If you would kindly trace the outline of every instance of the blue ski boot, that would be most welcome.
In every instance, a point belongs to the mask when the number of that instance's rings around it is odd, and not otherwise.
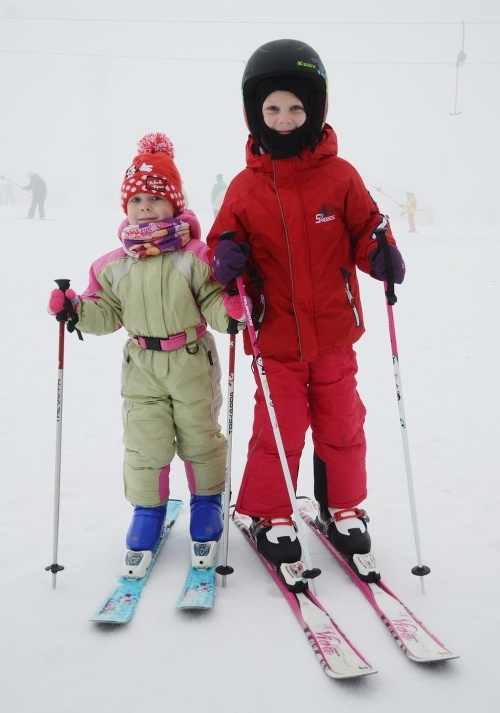
[[[205,543],[211,541],[218,541],[222,535],[223,527],[222,498],[221,494],[211,496],[191,495],[190,504],[190,511],[191,515],[190,524],[190,533],[192,541]]]
[[[128,550],[137,551],[149,550],[153,552],[156,548],[160,539],[166,514],[166,505],[162,506],[148,508],[136,505],[134,508],[134,513],[126,538],[126,546]]]

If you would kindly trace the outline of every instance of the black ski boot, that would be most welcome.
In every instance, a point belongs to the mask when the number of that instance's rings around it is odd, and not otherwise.
[[[259,553],[277,567],[284,563],[291,563],[296,562],[301,559],[302,552],[300,543],[297,537],[297,528],[291,517],[286,518],[267,518],[261,519],[254,518],[251,528],[251,533],[253,538],[256,542]]]
[[[318,503],[318,514],[316,522],[318,527],[345,559],[351,567],[362,580],[368,582],[376,582],[381,578],[376,559],[371,550],[371,540],[367,527],[369,519],[365,511],[358,508],[354,508],[338,510],[332,514],[327,507]]]

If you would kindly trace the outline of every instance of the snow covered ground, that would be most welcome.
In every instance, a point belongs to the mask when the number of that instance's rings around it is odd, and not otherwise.
[[[497,374],[500,343],[498,324],[500,237],[493,228],[450,224],[421,228],[417,235],[406,235],[406,224],[396,221],[393,226],[409,270],[394,309],[424,563],[431,567],[424,596],[410,570],[416,560],[382,285],[362,276],[362,293],[367,333],[358,344],[360,392],[366,404],[372,539],[387,583],[449,648],[461,657],[442,665],[418,667],[401,653],[368,604],[311,533],[307,537],[312,559],[323,571],[316,592],[357,647],[380,672],[355,683],[338,683],[325,677],[288,606],[238,530],[231,524],[229,560],[236,572],[217,590],[216,609],[202,614],[181,612],[174,607],[188,564],[188,507],[183,511],[149,581],[134,620],[125,629],[101,630],[88,621],[118,575],[131,510],[122,493],[121,466],[122,457],[119,382],[123,332],[101,338],[66,335],[59,560],[65,567],[54,590],[45,567],[52,562],[52,545],[58,326],[45,309],[54,278],[67,277],[78,292],[86,286],[90,261],[117,245],[116,228],[121,219],[120,211],[79,213],[48,207],[49,222],[18,220],[25,208],[0,208],[3,242],[2,279],[2,420],[0,534],[2,546],[1,706],[4,713],[106,713],[110,711],[161,710],[249,713],[257,709],[378,711],[411,713],[473,707],[491,711],[497,698],[499,557],[498,502],[500,381]],[[232,481],[237,491],[251,425],[254,386],[249,362],[238,339]],[[175,461],[171,495],[188,501],[188,493],[181,463]],[[310,444],[304,454],[299,491],[312,494]],[[225,380],[227,375],[228,336],[217,335]],[[206,231],[212,218],[199,215]]]

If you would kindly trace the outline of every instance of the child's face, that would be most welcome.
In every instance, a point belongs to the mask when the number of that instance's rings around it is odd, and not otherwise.
[[[263,104],[262,111],[264,121],[267,127],[283,135],[289,134],[294,130],[300,127],[305,123],[307,116],[303,104],[297,96],[290,92],[282,90],[277,90],[268,95]]]
[[[127,219],[131,225],[164,220],[175,216],[175,209],[173,205],[169,200],[153,195],[143,193],[139,193],[130,198],[127,204]]]

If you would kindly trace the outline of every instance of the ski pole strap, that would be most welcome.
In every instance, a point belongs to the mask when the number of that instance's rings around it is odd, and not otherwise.
[[[388,305],[393,305],[397,302],[397,298],[395,292],[394,271],[391,252],[389,246],[386,235],[386,226],[377,228],[374,232],[379,248],[384,252],[387,276],[386,287],[385,292]]]
[[[227,332],[230,335],[235,335],[239,333],[239,324],[238,320],[230,316],[229,317]],[[227,286],[225,290],[230,297],[239,295],[237,288],[235,283],[234,286]]]
[[[239,333],[239,327],[238,329],[239,321],[232,317],[229,317],[228,327],[227,329],[227,333],[231,335],[235,335]]]
[[[67,298],[65,293],[70,287],[70,279],[56,279],[55,281],[59,288],[65,295],[65,307],[56,317],[57,321],[67,322],[67,329],[69,333],[71,333],[76,330],[79,340],[83,341],[83,337],[81,331],[75,327],[79,319],[78,315],[74,308],[71,299]]]
[[[67,304],[69,303],[70,307],[68,307],[68,312],[69,310],[70,315],[67,321],[67,329],[69,333],[73,333],[74,330],[77,333],[79,340],[83,341],[83,337],[81,332],[76,326],[79,319],[77,312],[72,308],[71,300],[67,299]]]

